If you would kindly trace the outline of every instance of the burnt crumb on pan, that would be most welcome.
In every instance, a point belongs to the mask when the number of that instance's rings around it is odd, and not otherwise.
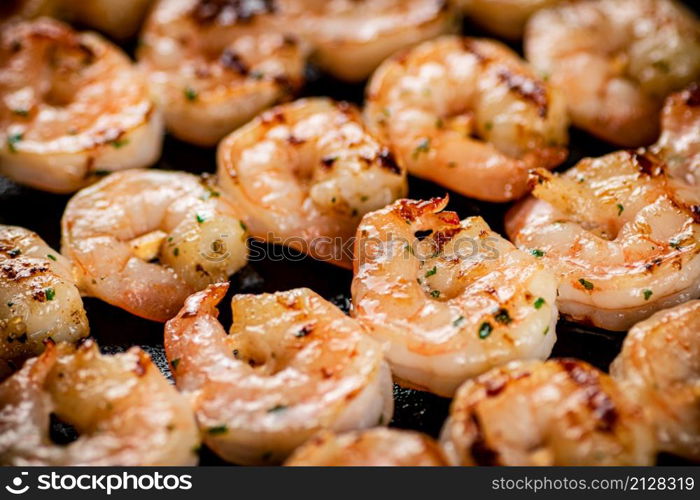
[[[231,25],[237,23],[244,23],[251,22],[256,16],[276,12],[275,0],[198,0],[193,7],[191,11],[191,16],[198,24],[210,24],[216,22],[222,25]]]
[[[557,360],[558,364],[562,367],[572,381],[573,381],[584,391],[587,398],[587,403],[593,414],[596,419],[596,428],[603,432],[612,432],[618,419],[618,413],[612,400],[600,385],[600,378],[595,368],[589,368],[578,361],[573,359],[564,358]]]

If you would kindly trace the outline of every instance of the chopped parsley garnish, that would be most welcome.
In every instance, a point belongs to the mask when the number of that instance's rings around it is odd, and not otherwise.
[[[27,109],[19,108],[20,109],[16,109],[12,110],[13,114],[23,117],[27,117],[29,115],[29,111]]]
[[[57,259],[54,255],[50,254],[47,254],[47,257],[52,260],[55,261],[57,261]]]
[[[624,206],[623,205],[618,203],[617,206],[618,212],[618,216],[620,216],[624,210]]]
[[[496,314],[494,315],[494,319],[498,322],[502,324],[508,324],[512,321],[511,317],[510,317],[507,309],[502,308],[498,310]]]
[[[56,293],[54,289],[50,287],[48,289],[47,287],[44,291],[46,298],[48,301],[52,301],[55,297]]]
[[[550,329],[550,328],[548,325],[543,332],[543,335],[547,335]]]
[[[649,298],[653,295],[653,291],[648,289],[645,289],[643,292],[644,297],[645,301],[649,300]]]
[[[110,142],[110,143],[114,148],[118,149],[128,144],[129,143],[129,139],[116,139]]]
[[[201,224],[202,223],[206,221],[206,220],[205,216],[198,214],[196,216],[196,221]]]
[[[413,158],[416,159],[421,153],[425,153],[429,151],[430,149],[430,139],[428,138],[423,138],[413,152]]]
[[[484,339],[488,337],[491,333],[493,329],[492,325],[487,322],[483,322],[479,328],[478,333],[480,339]]]
[[[530,253],[537,258],[540,258],[544,256],[545,254],[545,252],[539,249],[532,249]]]
[[[23,138],[23,134],[21,133],[13,133],[15,134],[10,134],[7,138],[7,142],[8,148],[10,152],[16,152],[16,144],[20,142]]]
[[[247,231],[248,229],[246,225],[243,221],[239,221],[241,229],[244,231]]]
[[[171,364],[173,369],[177,369],[178,366],[180,362],[180,359],[178,358],[171,360]]]
[[[198,95],[197,91],[190,87],[188,87],[184,89],[184,94],[185,98],[189,101],[194,101],[197,99]]]
[[[461,325],[464,321],[465,320],[464,316],[460,316],[453,321],[453,326],[457,327]]]
[[[534,305],[535,309],[540,309],[545,303],[545,299],[541,297],[539,297],[539,298],[535,300]]]
[[[8,251],[8,255],[11,257],[16,257],[20,255],[22,253],[20,249],[13,249]]]
[[[582,278],[578,280],[581,285],[587,290],[592,290],[594,287],[593,283],[590,282],[585,279]]]
[[[440,296],[440,291],[438,290],[432,290],[430,293],[430,295],[434,298],[439,298]]]
[[[429,270],[425,273],[425,277],[427,278],[436,274],[437,272],[436,266],[433,267],[433,268]]]
[[[212,435],[216,435],[223,434],[228,432],[228,428],[225,424],[223,425],[216,426],[214,427],[210,427],[207,431],[208,433]]]
[[[287,407],[288,406],[279,404],[267,410],[267,413],[275,413],[283,411],[287,409]]]
[[[178,249],[177,247],[173,249],[173,254],[176,258],[179,254],[179,247]]]
[[[681,245],[680,241],[676,240],[677,239],[673,239],[669,242],[669,246],[670,246],[675,249],[679,249]]]

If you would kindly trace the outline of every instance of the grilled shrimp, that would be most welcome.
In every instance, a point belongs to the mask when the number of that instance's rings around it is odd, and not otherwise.
[[[569,112],[575,125],[607,141],[626,147],[648,145],[656,139],[659,131],[659,112],[665,96],[700,77],[700,22],[692,12],[672,0],[590,0],[543,9],[531,18],[526,30],[525,51],[527,58],[540,73],[549,77],[551,82],[566,89]]]
[[[115,38],[124,39],[133,36],[138,29],[152,0],[9,0],[0,4],[0,27],[5,21],[9,23],[36,18],[42,16],[48,16],[89,26],[106,33]]]
[[[345,0],[331,2],[283,0],[261,2],[224,0],[159,0],[147,22],[138,54],[140,63],[150,75],[154,93],[164,104],[167,126],[175,136],[197,144],[212,145],[234,129],[250,120],[262,110],[293,95],[302,84],[307,59],[314,50],[320,65],[345,79],[362,80],[386,57],[398,49],[449,30],[454,26],[452,11],[443,0],[385,0],[366,2],[359,9],[357,2]]]
[[[447,464],[439,447],[430,437],[416,432],[382,428],[338,434],[328,431],[320,433],[295,451],[291,457],[284,463],[288,466],[443,466]]]
[[[236,2],[205,0],[160,0],[154,7],[146,23],[137,54],[140,66],[148,73],[154,95],[164,107],[166,125],[172,134],[184,140],[202,145],[214,145],[229,132],[248,121],[260,111],[293,93],[302,83],[304,63],[308,48],[295,37],[266,29],[274,16],[271,2]]]
[[[299,35],[313,46],[312,59],[323,69],[342,80],[358,82],[368,77],[384,59],[401,49],[458,29],[458,16],[450,0],[337,0],[330,2],[323,0],[278,0],[279,9],[287,15]]]
[[[61,466],[78,465],[101,466],[138,466],[193,465],[197,462],[196,450],[200,440],[192,411],[185,398],[171,386],[145,352],[135,346],[126,352],[110,356],[101,355],[95,343],[89,340],[77,348],[65,343],[56,345],[50,340],[43,354],[26,362],[22,369],[0,384],[0,464],[19,466]],[[72,425],[79,434],[78,439],[66,445],[54,444],[49,435],[52,415]]]
[[[464,384],[457,392],[441,434],[441,443],[449,461],[454,465],[576,466],[607,465],[651,465],[655,459],[656,445],[653,432],[641,407],[628,398],[610,377],[584,362],[571,359],[556,359],[544,362],[538,361],[514,362],[492,370]]]
[[[547,358],[556,339],[555,328],[557,309],[555,305],[557,284],[554,275],[532,256],[518,250],[490,229],[480,216],[460,221],[455,212],[441,212],[448,200],[415,201],[404,199],[364,217],[358,229],[355,250],[355,271],[352,283],[352,315],[364,324],[373,337],[388,344],[387,356],[394,375],[400,383],[450,397],[464,380],[505,362],[516,359]]]
[[[322,98],[300,100],[277,107],[263,114],[222,141],[218,151],[218,179],[222,188],[244,212],[246,223],[254,237],[285,243],[316,258],[347,267],[352,265],[348,245],[362,216],[367,212],[381,208],[407,193],[406,172],[398,167],[390,152],[368,133],[356,108],[346,103],[338,103]]]
[[[146,81],[134,68],[120,49],[93,33],[78,33],[58,21],[43,18],[32,22],[21,23],[2,30],[0,42],[0,173],[22,183],[39,189],[62,193],[73,192],[95,180],[95,175],[108,171],[147,166],[155,162],[160,155],[163,129],[161,117],[150,98]]]
[[[464,195],[490,201],[508,201],[522,196],[527,190],[528,170],[535,167],[553,168],[566,158],[567,121],[565,104],[560,92],[535,76],[534,72],[509,49],[498,42],[471,38],[444,37],[398,54],[381,65],[372,78],[368,87],[365,115],[373,132],[391,147],[400,165],[408,169],[409,173],[438,183]]]
[[[393,413],[392,385],[388,365],[384,362],[381,347],[365,335],[360,325],[309,289],[299,289],[271,294],[234,296],[232,303],[234,322],[228,335],[218,320],[216,306],[225,295],[228,284],[215,284],[189,297],[180,313],[166,324],[164,341],[166,353],[178,388],[190,397],[207,446],[224,459],[240,464],[262,464],[279,463],[315,433],[323,429],[342,431],[365,428],[388,423]]]
[[[621,151],[594,159],[585,159],[564,174],[556,175],[542,171],[536,172],[537,182],[532,196],[511,209],[506,219],[506,230],[512,241],[539,257],[561,276],[558,303],[560,312],[573,319],[611,330],[625,330],[656,311],[700,296],[700,227],[698,219],[698,125],[700,121],[699,90],[694,86],[669,98],[664,113],[664,132],[660,141],[649,150]]]
[[[0,225],[0,381],[20,366],[24,360],[43,351],[43,342],[48,338],[58,341],[72,342],[89,335],[88,322],[78,290],[74,283],[70,265],[67,259],[51,248],[35,233],[21,227]]]
[[[700,462],[700,343],[697,336],[700,331],[700,301],[692,301],[670,309],[661,311],[632,328],[625,339],[622,350],[611,366],[611,376],[622,384],[627,394],[633,394],[635,399],[649,411],[656,426],[660,449]]]
[[[245,264],[247,257],[246,230],[229,201],[214,189],[207,178],[184,173],[142,170],[131,170],[113,174],[94,185],[79,192],[68,202],[62,220],[62,253],[74,263],[79,287],[84,295],[96,297],[139,316],[157,321],[166,321],[175,315],[188,295],[216,281],[225,280]]]
[[[531,16],[540,9],[562,2],[564,0],[457,0],[458,4],[469,18],[489,31],[499,36],[514,40],[520,39],[523,35],[526,23]]]

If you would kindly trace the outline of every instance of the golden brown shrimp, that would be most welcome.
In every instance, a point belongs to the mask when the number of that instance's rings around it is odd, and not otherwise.
[[[364,324],[371,335],[388,345],[387,357],[394,375],[401,383],[450,397],[463,381],[509,360],[547,358],[556,339],[556,281],[554,275],[532,256],[519,250],[491,230],[479,216],[460,221],[455,212],[442,212],[448,199],[434,199],[429,201],[400,200],[384,209],[366,215],[359,226],[355,247],[355,271],[352,284],[352,315]]]
[[[490,40],[454,37],[443,37],[398,54],[382,64],[373,76],[368,86],[365,116],[373,132],[390,146],[400,165],[408,169],[411,174],[431,180],[467,196],[490,201],[507,201],[521,197],[527,191],[528,170],[537,167],[552,168],[565,160],[568,124],[563,96],[533,72],[515,53],[502,44]]]
[[[62,193],[73,192],[95,180],[95,175],[109,171],[148,166],[160,156],[163,128],[161,115],[150,98],[146,81],[120,49],[94,33],[78,33],[59,21],[43,18],[35,21],[21,23],[2,30],[0,41],[0,173],[18,182],[40,189]]]
[[[47,245],[36,233],[20,227],[0,225],[0,381],[20,366],[26,359],[43,351],[45,340],[73,342],[89,335],[88,322],[79,291],[74,283],[70,263],[67,259]]]
[[[232,303],[234,322],[228,335],[218,320],[216,306],[225,295],[228,283],[212,285],[188,298],[181,312],[166,324],[164,341],[166,352],[178,388],[191,398],[206,445],[225,460],[243,464],[268,464],[281,462],[296,448],[320,430],[328,429],[340,432],[387,424],[393,413],[392,385],[388,366],[383,360],[381,346],[365,335],[360,325],[309,289],[299,289],[271,294],[234,296]]]
[[[421,466],[443,466],[448,465],[439,447],[430,437],[416,432],[382,428],[338,434],[328,431],[322,432],[297,449],[285,463],[286,466],[400,466],[404,467]]]
[[[363,214],[386,205],[407,193],[406,172],[397,166],[390,152],[368,133],[355,106],[320,98],[299,100],[270,110],[221,141],[218,152],[218,177],[221,188],[232,198],[245,215],[245,221],[253,236],[289,245],[316,258],[351,268],[351,249],[347,247]]]
[[[461,8],[468,18],[496,35],[513,40],[520,39],[523,35],[527,21],[534,13],[543,8],[564,2],[562,0],[457,0],[457,3]]]
[[[83,294],[96,297],[139,316],[158,321],[166,321],[175,315],[188,295],[216,281],[225,280],[245,264],[247,257],[246,230],[229,200],[213,187],[209,179],[185,173],[150,170],[131,170],[113,174],[94,185],[79,192],[68,202],[62,220],[62,251],[74,264],[79,286]]]
[[[654,142],[659,132],[659,113],[665,96],[700,77],[700,20],[688,9],[673,0],[586,0],[541,10],[531,18],[526,30],[525,54],[535,69],[555,84],[566,90],[569,112],[575,125],[607,141],[626,147],[644,146]]]
[[[693,87],[669,98],[664,117],[665,131],[659,143],[647,151],[622,151],[594,159],[584,159],[564,174],[555,175],[539,170],[533,196],[513,207],[506,218],[506,231],[513,242],[539,257],[560,275],[558,306],[561,312],[572,319],[611,330],[624,330],[658,310],[700,296],[700,228],[698,217],[698,136],[700,109],[697,105],[698,90]]]
[[[197,461],[196,450],[200,440],[192,411],[185,398],[171,386],[145,352],[135,347],[126,352],[110,356],[101,356],[95,342],[87,341],[77,348],[65,343],[57,345],[50,341],[43,354],[26,362],[22,369],[0,384],[0,464],[20,466],[36,465],[49,466],[87,465],[92,466],[137,466],[194,465]],[[51,414],[72,425],[79,434],[78,440],[65,445],[52,443],[49,435]]]
[[[492,370],[464,384],[457,392],[441,435],[441,443],[450,463],[454,465],[569,466],[613,465],[651,465],[655,458],[656,444],[653,432],[642,409],[620,389],[610,377],[584,362],[571,359],[556,359],[544,362],[538,361],[514,362]]]
[[[661,450],[680,455],[700,462],[700,344],[698,335],[700,331],[700,301],[691,301],[671,309],[660,311],[648,319],[635,325],[626,336],[621,352],[610,367],[610,373],[635,400],[649,412],[657,430]]]

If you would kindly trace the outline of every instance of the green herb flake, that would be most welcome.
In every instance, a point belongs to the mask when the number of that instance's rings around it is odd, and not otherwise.
[[[653,291],[648,289],[645,289],[643,292],[644,297],[645,301],[648,301],[653,294]]]
[[[674,239],[669,242],[669,246],[675,249],[679,249],[681,245],[681,242],[675,239]]]
[[[369,197],[370,196],[364,195],[363,194],[360,198],[361,201],[364,202],[368,201]]]
[[[129,139],[116,139],[110,142],[110,143],[114,148],[119,149],[123,147],[129,143]]]
[[[546,336],[549,333],[550,329],[550,327],[548,326],[544,329],[543,334],[544,335]]]
[[[590,282],[585,279],[582,278],[577,281],[587,290],[592,290],[594,287],[593,283]]]
[[[206,221],[206,217],[202,215],[198,214],[196,216],[196,221],[201,224],[202,223]]]
[[[540,297],[539,298],[535,300],[534,305],[535,309],[537,309],[539,310],[545,303],[546,302],[544,298]]]
[[[498,322],[506,325],[512,322],[512,320],[507,309],[503,308],[500,308],[494,316],[494,319]]]
[[[19,256],[22,253],[21,249],[15,248],[16,249],[12,249],[7,252],[9,256],[14,258],[15,257]]]
[[[177,247],[173,249],[173,254],[176,258],[179,254],[179,247],[178,249]]]
[[[427,278],[436,274],[437,272],[436,266],[433,267],[433,268],[429,270],[425,273],[425,277]]]
[[[53,254],[47,254],[47,257],[52,260],[55,261],[57,261],[56,255],[55,257]]]
[[[174,371],[178,366],[180,362],[180,359],[178,358],[171,360],[172,369],[173,367]]]
[[[493,329],[492,325],[491,324],[487,322],[483,322],[479,328],[478,333],[478,335],[480,339],[484,339],[488,337],[492,333]]]
[[[453,321],[453,326],[458,327],[463,323],[465,319],[464,316],[460,316]]]
[[[428,138],[423,138],[413,152],[413,158],[415,159],[422,153],[427,153],[430,149],[430,139]]]
[[[544,256],[545,254],[545,252],[539,249],[532,249],[530,253],[537,258],[540,258]]]
[[[434,298],[439,298],[441,293],[439,290],[432,290],[430,293],[430,295]]]
[[[442,118],[438,118],[435,123],[435,127],[438,129],[442,129],[444,126],[444,122]]]
[[[224,425],[226,424],[222,425],[211,427],[207,430],[208,434],[213,435],[217,435],[224,434],[228,432],[228,429],[226,425]]]
[[[484,126],[485,128],[485,130],[490,131],[493,129],[493,123],[489,121],[490,122],[486,122]]]
[[[103,177],[110,174],[111,172],[111,171],[103,169],[98,169],[93,172],[93,174],[96,176]]]
[[[56,293],[54,289],[55,288],[48,287],[50,288],[46,288],[44,291],[46,298],[48,301],[52,301],[55,297]]]
[[[618,212],[618,216],[620,216],[624,210],[624,206],[623,205],[618,203],[617,206]]]
[[[287,409],[287,407],[288,406],[279,404],[267,410],[267,413],[276,413],[281,412]]]
[[[7,138],[7,145],[10,152],[14,153],[18,150],[16,150],[16,146],[23,138],[23,134],[21,133],[13,133],[15,134],[10,134]]]
[[[26,117],[29,115],[29,111],[26,109],[21,108],[17,109],[13,109],[12,112],[12,113],[18,116],[25,117]]]
[[[244,232],[248,230],[247,226],[243,221],[239,221],[240,226],[241,228]]]
[[[185,97],[188,101],[194,101],[197,99],[198,95],[197,91],[190,87],[186,87],[183,92]]]
[[[14,306],[14,302],[7,302],[7,307],[12,307]]]

